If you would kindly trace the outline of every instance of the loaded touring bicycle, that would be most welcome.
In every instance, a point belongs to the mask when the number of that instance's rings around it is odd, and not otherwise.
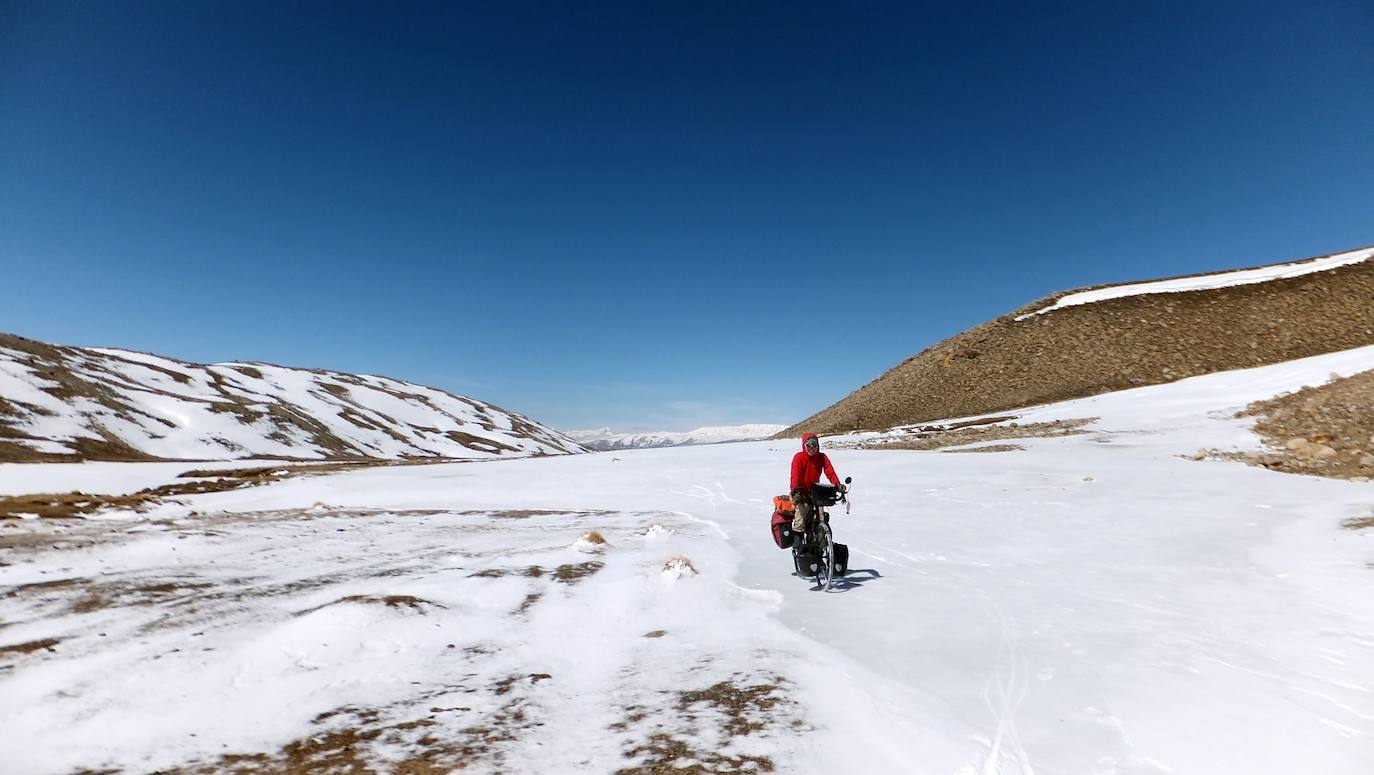
[[[794,507],[788,495],[774,497],[775,508],[771,525],[773,538],[779,548],[791,548],[796,576],[814,579],[818,589],[829,589],[835,577],[843,577],[848,569],[848,546],[834,542],[827,509],[841,502],[845,503],[847,514],[849,505],[846,495],[833,485],[817,484],[811,487],[812,500],[816,508],[814,516],[805,534],[797,535],[792,530]],[[847,476],[844,481],[847,486],[853,479]]]

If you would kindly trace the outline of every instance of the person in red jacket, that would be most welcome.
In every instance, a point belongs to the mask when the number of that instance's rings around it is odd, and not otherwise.
[[[800,535],[804,533],[814,508],[811,497],[811,486],[819,482],[823,473],[842,493],[846,488],[840,481],[827,455],[819,451],[819,439],[815,433],[806,433],[802,439],[803,450],[794,455],[791,466],[790,495],[794,508],[793,532]]]

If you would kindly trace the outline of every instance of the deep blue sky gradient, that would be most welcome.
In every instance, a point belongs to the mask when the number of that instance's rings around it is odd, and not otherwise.
[[[862,4],[668,3],[0,3],[0,330],[58,343],[131,347],[200,362],[245,359],[386,374],[489,400],[561,428],[684,429],[704,424],[797,421],[936,341],[1059,289],[1290,260],[1374,243],[1374,5],[1367,2]]]

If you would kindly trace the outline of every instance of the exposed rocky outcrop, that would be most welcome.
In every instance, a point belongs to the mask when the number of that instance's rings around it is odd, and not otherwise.
[[[882,429],[934,420],[978,415],[1175,380],[1213,372],[1271,364],[1374,343],[1374,258],[1340,267],[1282,279],[1205,290],[1125,296],[1037,313],[1080,288],[1045,298],[927,348],[831,406],[780,433],[779,438],[807,432],[829,433]]]
[[[1253,429],[1264,438],[1269,450],[1237,456],[1248,463],[1286,472],[1342,478],[1374,478],[1374,371],[1368,371],[1250,405],[1241,415],[1260,417]]]

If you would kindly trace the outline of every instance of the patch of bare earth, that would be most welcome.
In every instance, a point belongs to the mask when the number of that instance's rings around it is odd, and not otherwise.
[[[774,771],[776,765],[771,758],[732,750],[730,742],[758,733],[798,726],[801,722],[795,715],[795,702],[788,698],[786,680],[778,676],[747,686],[736,676],[734,680],[722,681],[703,689],[677,692],[667,708],[652,709],[639,705],[626,706],[624,719],[611,726],[611,731],[629,733],[651,719],[656,722],[646,738],[627,742],[623,756],[636,762],[616,771],[616,775],[730,775]],[[716,742],[709,746],[702,744],[707,738]]]
[[[53,638],[32,641],[9,645],[0,645],[0,656],[12,654],[26,654],[41,650],[54,651],[54,647],[61,642],[61,639]]]
[[[569,584],[573,584],[589,577],[604,568],[605,563],[598,561],[588,561],[583,563],[561,565],[554,571],[553,576],[556,581]]]
[[[332,602],[302,611],[299,615],[304,615],[332,606],[346,604],[381,605],[392,609],[419,612],[423,613],[430,608],[445,608],[447,607],[429,600],[409,595],[351,595],[339,599]]]
[[[17,519],[28,517],[55,519],[83,518],[87,515],[106,510],[144,511],[160,502],[158,498],[143,492],[127,495],[102,495],[71,492],[67,493],[46,493],[0,497],[0,519]]]
[[[1357,530],[1374,528],[1374,515],[1359,517],[1349,519],[1342,522],[1342,527],[1353,530]]]
[[[941,453],[989,453],[1019,451],[1023,451],[1025,448],[1019,445],[1013,444],[991,444],[991,445],[963,448],[958,448],[942,449]]]
[[[409,701],[380,708],[345,707],[318,715],[312,722],[320,731],[289,743],[274,753],[246,753],[221,755],[218,759],[163,771],[164,775],[313,775],[320,773],[415,775],[436,775],[478,767],[484,770],[507,771],[503,766],[506,746],[536,732],[540,725],[535,697],[538,684],[554,677],[544,672],[510,676],[485,687],[446,686],[437,688],[429,695],[451,699],[456,695],[479,695],[496,702],[484,713],[468,705],[438,706],[424,694]]]
[[[1240,453],[1205,450],[1193,455],[1193,459],[1228,459],[1283,472],[1367,481],[1374,476],[1374,369],[1250,405],[1237,417],[1260,417],[1253,428],[1263,439],[1267,448],[1262,452]]]
[[[994,417],[946,425],[929,425],[905,429],[898,435],[881,437],[853,443],[837,442],[831,446],[860,449],[893,449],[925,451],[970,445],[984,442],[1031,438],[1053,438],[1084,434],[1082,427],[1096,422],[1098,418],[1082,418],[1023,424],[1016,423],[996,424],[1015,419],[1014,417]],[[995,445],[964,450],[945,450],[964,452],[996,452],[1022,449],[1016,445]]]

